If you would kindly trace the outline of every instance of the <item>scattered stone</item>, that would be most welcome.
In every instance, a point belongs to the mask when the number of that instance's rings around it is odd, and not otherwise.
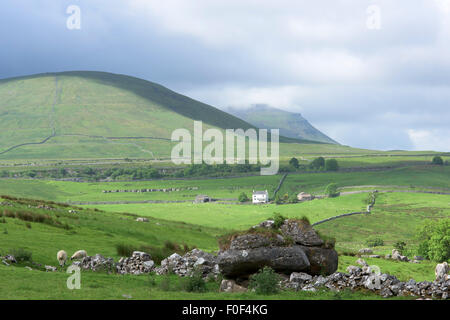
[[[416,256],[418,255],[414,256],[414,258],[413,259],[418,261],[422,261],[425,259],[421,256]]]
[[[401,282],[394,276],[387,274],[378,274],[371,271],[369,267],[365,267],[349,266],[346,273],[337,272],[326,277],[321,276],[317,276],[310,278],[298,273],[292,273],[290,278],[282,283],[282,288],[307,291],[313,291],[320,287],[325,287],[331,290],[336,291],[347,289],[355,290],[358,289],[370,290],[386,298],[394,296],[417,296],[420,300],[441,299],[449,299],[450,279],[444,280],[445,276],[433,282],[426,281],[418,282],[412,279],[406,282]],[[442,266],[436,268],[441,270]]]
[[[289,280],[290,282],[303,283],[310,281],[313,277],[310,275],[306,273],[303,273],[293,272],[290,276]]]
[[[363,259],[360,259],[356,260],[356,263],[364,267],[367,267],[368,266],[367,262]]]
[[[372,254],[373,252],[373,250],[369,248],[362,248],[364,249],[360,249],[359,252],[361,254]]]
[[[7,255],[3,257],[4,260],[10,264],[13,263],[17,263],[17,261],[15,257],[11,255]]]
[[[241,292],[246,292],[247,290],[248,289],[244,287],[237,284],[236,283],[234,280],[222,280],[219,291],[222,292],[228,292],[232,293]]]
[[[217,257],[211,254],[198,249],[194,249],[182,256],[176,253],[163,260],[160,267],[155,268],[155,272],[160,275],[165,274],[172,272],[180,276],[190,276],[197,269],[201,270],[203,277],[217,277],[219,274],[219,267],[217,263]]]
[[[33,270],[31,267],[27,266],[25,266],[25,269],[27,269],[31,271]]]
[[[450,268],[447,262],[442,262],[444,263],[438,264],[436,265],[435,272],[436,280],[446,280],[449,278],[448,276]]]
[[[46,272],[56,272],[57,270],[57,268],[53,266],[51,266],[45,265],[45,268]]]
[[[147,218],[139,217],[135,220],[138,222],[149,222],[149,219]]]
[[[399,261],[408,262],[409,262],[409,259],[405,256],[401,255],[399,251],[397,249],[393,249],[391,257],[391,259]]]
[[[124,294],[121,296],[127,299],[132,299],[132,296],[130,295]]]

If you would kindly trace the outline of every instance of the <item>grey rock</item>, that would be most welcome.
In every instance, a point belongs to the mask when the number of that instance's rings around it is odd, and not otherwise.
[[[362,254],[372,254],[373,252],[373,250],[369,248],[363,248],[359,250],[359,253]]]
[[[265,266],[269,266],[278,272],[284,273],[288,273],[308,270],[310,266],[309,261],[304,251],[298,246],[294,246],[292,247],[267,247],[245,250],[227,250],[219,254],[218,259],[219,268],[222,274],[231,278],[236,277],[249,276]]]
[[[450,268],[447,262],[442,262],[444,263],[437,264],[435,270],[435,276],[437,281],[442,280],[440,279],[446,280],[449,278],[448,276]]]
[[[290,275],[289,282],[303,283],[311,281],[313,277],[310,275],[306,273],[298,272],[294,272]]]
[[[291,237],[296,244],[307,246],[323,246],[324,242],[318,235],[316,231],[313,229],[311,225],[294,220],[286,220],[280,228],[281,234]]]
[[[320,275],[318,274],[327,275],[333,274],[337,270],[338,266],[338,256],[337,252],[333,249],[323,248],[317,247],[299,246],[305,253],[309,261],[310,267],[307,272],[312,275]]]
[[[236,282],[232,280],[222,280],[219,291],[222,292],[230,292],[228,293],[237,292],[246,292],[247,290],[248,289],[244,287],[236,284]]]

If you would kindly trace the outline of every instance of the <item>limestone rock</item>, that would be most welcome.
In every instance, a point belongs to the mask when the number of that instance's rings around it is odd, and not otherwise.
[[[219,291],[222,292],[230,292],[234,293],[239,292],[246,292],[247,290],[248,289],[244,287],[237,284],[236,283],[235,281],[231,280],[222,280]]]
[[[297,246],[291,247],[263,247],[254,249],[242,250],[227,250],[219,254],[218,259],[219,268],[223,275],[230,277],[242,277],[248,276],[256,272],[265,266],[268,266],[278,272],[284,273],[288,273],[308,270],[310,266],[309,260],[301,247]]]
[[[319,236],[316,231],[312,227],[312,226],[307,223],[302,223],[301,221],[291,220],[286,220],[280,228],[281,234],[291,237],[296,244],[307,246],[321,246],[325,243]]]

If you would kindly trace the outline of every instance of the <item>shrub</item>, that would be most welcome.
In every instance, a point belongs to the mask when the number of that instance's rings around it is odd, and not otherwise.
[[[450,219],[437,220],[439,221],[428,220],[421,226],[418,233],[418,237],[421,242],[419,243],[418,253],[428,259],[438,262],[448,261],[450,258]]]
[[[298,203],[298,199],[296,195],[294,193],[289,199],[289,203]]]
[[[248,202],[249,200],[248,196],[243,192],[239,195],[238,200],[240,202]]]
[[[184,278],[182,283],[182,287],[184,291],[191,292],[205,292],[206,290],[206,283],[202,276],[202,273],[201,269],[195,269],[193,273],[189,276]]]
[[[16,258],[17,262],[31,262],[32,260],[32,252],[26,250],[22,248],[16,248],[10,250],[10,254]]]
[[[32,228],[31,224],[28,222],[27,221],[26,226],[29,230],[30,229]]]
[[[315,169],[319,170],[324,168],[325,166],[325,159],[323,157],[319,157],[317,158],[316,158],[311,162],[310,167],[311,169]]]
[[[278,193],[275,197],[275,203],[278,204],[283,204],[283,200],[279,195]]]
[[[164,244],[164,248],[174,252],[179,251],[180,251],[180,246],[176,243],[169,240],[166,240]]]
[[[327,159],[325,162],[325,170],[328,171],[337,171],[339,170],[339,166],[337,160],[335,159]]]
[[[339,195],[338,189],[337,188],[337,184],[335,183],[331,183],[329,184],[328,184],[325,190],[325,194],[329,197],[335,197]]]
[[[403,253],[406,249],[406,243],[403,241],[397,241],[394,245],[394,249],[398,250],[401,253],[399,254],[403,254]]]
[[[132,255],[133,251],[137,251],[137,247],[129,244],[121,243],[120,244],[116,244],[116,250],[118,255],[121,256],[125,257],[129,257]]]
[[[171,289],[171,281],[170,276],[168,273],[167,275],[163,275],[161,280],[158,286],[160,290],[165,291],[170,291]]]
[[[289,164],[296,169],[300,168],[299,167],[299,162],[297,158],[294,157],[289,160]]]
[[[257,294],[274,294],[278,293],[279,289],[279,283],[281,279],[279,275],[275,273],[273,269],[267,266],[266,266],[257,273],[250,277],[250,281],[249,288],[254,289]]]
[[[274,213],[274,215],[272,219],[274,220],[274,225],[272,226],[276,229],[279,229],[283,224],[286,219],[285,217],[278,213]]]
[[[442,165],[444,164],[443,159],[439,156],[435,156],[434,158],[433,156],[432,163],[432,164],[437,165]]]
[[[379,238],[371,238],[367,239],[366,242],[365,242],[367,246],[372,247],[383,246],[384,244],[384,243],[383,239]]]

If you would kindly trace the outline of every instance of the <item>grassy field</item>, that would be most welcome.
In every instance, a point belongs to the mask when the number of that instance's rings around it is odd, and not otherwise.
[[[39,180],[0,179],[0,194],[7,194],[15,196],[40,199],[45,199],[62,202],[123,201],[166,200],[179,200],[192,201],[197,194],[206,194],[213,198],[224,199],[237,199],[240,193],[244,192],[250,195],[253,190],[268,190],[271,197],[282,175],[273,176],[256,176],[236,178],[172,180],[135,181],[125,182],[106,182],[86,183],[63,181]],[[311,192],[315,194],[323,194],[326,185],[332,182],[337,183],[339,187],[357,186],[362,190],[364,185],[388,185],[403,186],[412,190],[422,187],[449,189],[450,166],[416,166],[369,172],[334,172],[291,174],[287,177],[281,189],[279,194],[296,194],[301,191]],[[146,188],[186,188],[198,186],[198,190],[182,190],[177,192],[123,193],[102,193],[103,190],[130,190]]]
[[[367,246],[365,242],[369,237],[377,237],[384,240],[385,245],[374,249],[375,253],[383,255],[391,252],[394,243],[398,241],[405,241],[410,248],[416,249],[417,243],[416,235],[417,229],[425,219],[450,219],[450,196],[446,195],[422,194],[396,193],[382,193],[378,195],[376,203],[373,209],[372,214],[360,216],[352,216],[332,221],[316,226],[317,230],[330,235],[336,238],[337,248],[341,250],[351,250],[356,251],[361,248]]]
[[[36,299],[93,300],[97,299],[108,300],[126,300],[130,298],[123,295],[132,296],[131,299],[148,300],[229,300],[330,300],[336,299],[347,300],[382,300],[380,296],[367,292],[357,292],[345,291],[337,293],[323,290],[316,292],[281,292],[275,295],[258,295],[252,292],[240,293],[218,293],[218,283],[208,283],[207,287],[208,291],[204,293],[187,292],[180,290],[180,279],[176,276],[172,276],[169,280],[169,288],[162,290],[160,285],[164,277],[155,277],[155,284],[152,285],[148,276],[111,275],[88,272],[82,273],[80,290],[67,290],[66,283],[68,275],[62,272],[49,273],[17,267],[6,267],[0,264],[0,276],[5,280],[0,282],[0,299]],[[406,300],[413,299],[412,297],[395,297],[394,300]]]
[[[69,207],[50,204],[55,210],[38,209],[33,207],[39,203],[27,201],[21,203],[3,199],[11,205],[1,206],[9,211],[24,210],[48,215],[63,225],[67,224],[71,228],[67,229],[43,223],[27,222],[16,218],[4,217],[4,222],[0,223],[0,254],[10,253],[13,249],[22,248],[32,253],[32,260],[37,263],[49,265],[57,265],[56,252],[64,248],[69,254],[81,248],[86,249],[92,255],[98,253],[118,259],[115,244],[124,242],[135,245],[163,246],[165,241],[176,239],[179,243],[183,242],[211,252],[217,250],[217,236],[228,230],[151,218],[149,223],[134,222],[135,217],[128,214],[113,213],[84,209],[75,214],[68,214]],[[165,278],[156,276],[152,285],[149,276],[125,276],[88,272],[82,272],[82,289],[70,291],[66,287],[67,274],[63,271],[49,273],[27,262],[12,266],[0,265],[0,299],[125,299],[122,295],[129,295],[134,299],[290,299],[380,299],[380,297],[370,293],[345,291],[338,293],[323,291],[313,293],[301,292],[285,292],[270,296],[260,296],[250,292],[241,294],[224,294],[218,292],[218,282],[208,283],[208,293],[191,293],[181,290],[179,278],[172,276],[169,280],[169,288],[161,285]],[[402,281],[411,277],[418,280],[432,280],[434,264],[428,261],[420,265],[394,262],[380,259],[368,259],[368,263],[379,265],[383,272],[395,273]],[[356,257],[340,256],[339,270],[344,272],[348,265],[355,264]],[[26,270],[25,265],[31,266],[33,270]],[[409,296],[399,299],[411,299]]]
[[[365,200],[368,196],[364,194],[356,194],[343,197],[322,199],[317,199],[308,202],[293,204],[278,205],[274,204],[258,205],[231,205],[211,203],[201,204],[183,203],[149,204],[99,205],[85,207],[93,207],[112,212],[131,212],[144,216],[148,216],[176,221],[184,221],[189,223],[213,227],[218,225],[222,228],[236,230],[246,229],[256,224],[273,216],[275,212],[287,217],[298,218],[305,216],[313,223],[327,218],[333,216],[349,212],[364,211],[366,206]]]
[[[253,189],[274,191],[282,175],[217,179],[159,180],[147,181],[81,183],[77,182],[39,180],[0,179],[0,194],[29,198],[66,202],[169,200],[185,200],[180,203],[82,205],[76,214],[67,212],[72,207],[50,204],[56,208],[51,210],[35,208],[39,202],[28,200],[24,202],[1,199],[0,213],[20,210],[52,217],[52,223],[38,223],[5,216],[0,218],[0,256],[20,248],[32,252],[33,261],[45,265],[57,265],[56,252],[62,248],[70,253],[85,248],[90,256],[98,253],[116,260],[120,257],[116,248],[118,244],[162,248],[170,241],[211,252],[218,250],[217,237],[235,230],[243,230],[270,217],[276,212],[288,217],[307,217],[312,223],[331,216],[365,209],[367,193],[346,194],[336,198],[319,199],[303,203],[279,205],[272,204],[262,205],[213,203],[193,205],[192,201],[197,194],[206,194],[214,198],[234,199],[243,191],[249,195]],[[82,290],[69,291],[65,286],[67,275],[62,271],[47,273],[31,264],[20,264],[16,266],[0,266],[0,299],[125,299],[122,295],[130,295],[135,299],[344,299],[377,299],[381,297],[368,293],[347,291],[339,293],[324,291],[314,293],[298,292],[285,292],[272,296],[259,296],[253,293],[237,294],[218,293],[218,283],[208,283],[208,293],[184,293],[176,276],[168,280],[171,289],[162,289],[163,277],[156,277],[154,286],[148,276],[122,276],[88,272],[82,272]],[[395,242],[401,240],[407,243],[408,255],[414,255],[417,247],[416,231],[425,219],[450,219],[450,196],[424,193],[380,192],[371,214],[341,218],[314,227],[322,233],[336,238],[336,249],[340,253],[338,271],[345,272],[347,267],[355,264],[356,257],[350,255],[367,246],[366,239],[376,237],[384,239],[384,245],[373,248],[376,255],[390,253]],[[288,175],[280,194],[306,191],[321,195],[329,182],[336,182],[343,191],[407,189],[412,191],[429,190],[449,190],[450,167],[419,165],[378,171],[293,174]],[[379,266],[382,272],[394,274],[401,280],[433,281],[435,263],[428,261],[417,264],[367,258],[369,264]],[[103,193],[102,190],[153,188],[173,188],[199,187],[194,191],[139,193]],[[137,216],[149,217],[150,223],[135,222]],[[25,269],[25,265],[32,266],[32,271]]]

